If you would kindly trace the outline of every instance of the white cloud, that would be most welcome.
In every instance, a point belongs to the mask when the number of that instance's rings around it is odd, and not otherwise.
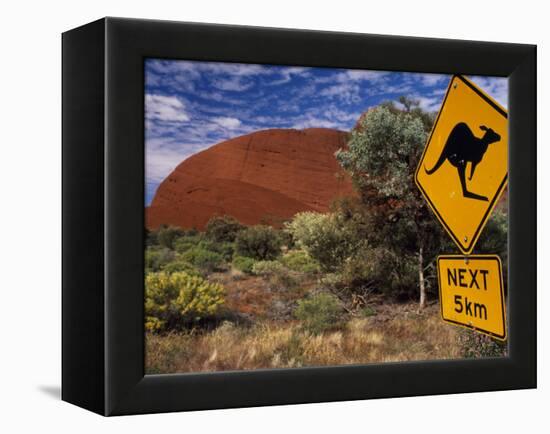
[[[187,121],[190,119],[186,112],[183,102],[176,97],[151,94],[147,94],[145,97],[145,110],[147,119],[157,120],[169,122],[180,122]]]
[[[272,74],[275,72],[270,68],[265,66],[254,64],[225,63],[221,62],[192,62],[200,70],[206,72],[226,74],[233,76],[248,76],[268,74]]]
[[[361,114],[361,112],[352,113],[341,110],[333,106],[331,107],[329,106],[324,112],[324,116],[326,119],[339,121],[343,123],[352,122],[357,121]]]
[[[296,76],[306,77],[310,76],[309,68],[305,67],[284,67],[277,71],[282,77],[267,84],[272,85],[278,85],[290,82],[293,76]]]
[[[246,100],[241,98],[232,98],[220,91],[206,91],[202,90],[194,92],[190,92],[195,96],[199,97],[206,102],[202,103],[194,103],[202,109],[212,109],[207,101],[211,100],[228,104],[238,105],[242,105],[246,104]]]
[[[507,108],[508,104],[508,79],[504,77],[492,77],[476,76],[468,77],[505,108]]]
[[[376,82],[382,79],[387,76],[389,72],[380,71],[360,70],[348,70],[337,75],[337,81],[341,82],[352,81],[365,81]]]
[[[437,85],[449,80],[450,76],[441,74],[429,73],[423,74],[414,74],[412,77],[418,80],[425,86],[432,86]]]
[[[414,90],[413,85],[402,82],[404,83],[392,84],[388,84],[384,83],[380,84],[375,87],[372,87],[367,90],[367,93],[371,96],[389,94],[393,94],[406,95]]]
[[[227,74],[233,76],[246,76],[262,74],[270,74],[274,73],[270,68],[261,65],[217,62],[200,61],[170,60],[151,59],[147,61],[148,67],[152,68],[155,72],[172,76],[175,74],[183,74],[188,78],[200,78],[201,74],[205,72],[217,74]]]
[[[359,113],[349,114],[339,109],[335,106],[329,106],[326,110],[320,109],[310,109],[306,112],[296,117],[290,127],[295,129],[316,128],[333,128],[341,130],[349,130],[349,124],[351,120],[354,124],[360,115]]]
[[[418,100],[420,108],[426,111],[431,112],[439,111],[440,110],[443,98],[441,96],[427,97],[417,96],[412,99]]]
[[[234,77],[216,79],[212,81],[212,85],[216,88],[221,90],[230,91],[243,91],[248,89],[255,84],[251,81],[247,81],[243,80],[240,76],[232,76]]]
[[[343,83],[341,84],[333,85],[325,88],[319,92],[319,95],[324,96],[330,97],[334,98],[335,97],[347,103],[356,103],[360,101],[360,88],[357,84],[349,83]]]
[[[231,117],[217,117],[212,119],[213,122],[220,126],[224,128],[231,129],[236,129],[240,127],[241,126],[241,122],[239,119]]]
[[[341,126],[340,123],[332,121],[322,118],[311,116],[307,116],[295,123],[292,128],[296,129],[317,128],[337,128],[337,129]]]
[[[255,122],[261,124],[263,124],[258,127],[260,128],[264,124],[268,124],[269,126],[273,125],[277,126],[281,125],[286,124],[288,123],[288,119],[286,117],[278,116],[269,116],[261,115],[259,116],[255,116],[253,120]]]
[[[430,96],[421,96],[417,94],[410,95],[411,99],[418,102],[421,109],[428,112],[437,112],[440,110],[443,99],[443,95],[433,94]],[[396,107],[404,111],[405,107],[401,102],[397,101],[393,101]]]
[[[431,92],[431,95],[434,96],[442,96],[446,94],[446,88],[439,88],[441,89],[436,89]]]
[[[171,143],[165,139],[151,139],[146,141],[145,169],[147,182],[159,183],[165,179],[183,160],[197,152],[212,145],[210,144],[177,144]]]

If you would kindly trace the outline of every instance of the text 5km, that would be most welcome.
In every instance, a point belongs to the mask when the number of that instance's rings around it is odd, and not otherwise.
[[[460,313],[464,313],[469,316],[482,319],[487,320],[487,307],[483,303],[473,302],[466,297],[463,298],[461,295],[455,295],[454,297],[455,309],[454,307],[455,312]]]

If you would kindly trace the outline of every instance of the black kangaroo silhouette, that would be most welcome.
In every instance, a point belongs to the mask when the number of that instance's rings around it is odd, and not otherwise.
[[[468,162],[471,162],[470,174],[468,179],[471,180],[477,166],[482,160],[487,149],[490,144],[500,141],[501,136],[491,129],[483,125],[479,127],[484,133],[483,137],[479,138],[474,135],[472,131],[466,123],[462,122],[455,125],[448,137],[442,152],[437,162],[431,170],[424,167],[427,174],[430,175],[437,171],[447,159],[457,169],[462,188],[463,197],[484,201],[488,201],[487,197],[468,191],[466,184],[466,167]]]

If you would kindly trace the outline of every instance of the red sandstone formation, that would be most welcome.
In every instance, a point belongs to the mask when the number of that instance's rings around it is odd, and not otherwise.
[[[186,159],[161,183],[151,204],[146,211],[146,226],[153,230],[162,224],[174,225],[186,228],[202,229],[213,215],[230,215],[247,225],[266,223],[277,226],[300,211],[313,211],[326,212],[335,198],[354,194],[350,179],[341,169],[334,156],[335,151],[344,146],[347,133],[331,129],[312,128],[303,130],[277,129],[259,131],[222,142]]]

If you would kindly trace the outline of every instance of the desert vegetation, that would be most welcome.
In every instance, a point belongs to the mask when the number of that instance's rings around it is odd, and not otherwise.
[[[146,368],[148,373],[160,373],[311,366],[472,357],[500,356],[506,352],[505,346],[487,337],[443,323],[439,317],[435,261],[438,254],[453,251],[450,242],[426,206],[414,184],[413,174],[433,121],[433,116],[420,110],[413,101],[403,100],[400,108],[393,104],[384,104],[365,113],[351,133],[347,145],[334,156],[351,177],[357,194],[334,201],[330,213],[302,212],[278,226],[244,225],[232,216],[214,215],[203,230],[163,226],[146,234],[145,270]],[[477,251],[499,254],[505,266],[507,246],[507,217],[502,211],[495,211],[477,245]]]

